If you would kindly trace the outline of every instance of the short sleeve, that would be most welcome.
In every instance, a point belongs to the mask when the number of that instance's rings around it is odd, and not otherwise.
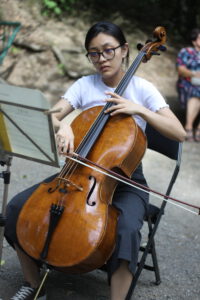
[[[186,48],[184,48],[180,50],[177,57],[176,64],[177,68],[179,66],[187,66],[187,63],[190,56],[190,50]]]
[[[73,107],[75,109],[77,109],[81,107],[81,82],[79,78],[78,80],[71,85],[62,97],[62,98],[67,100]]]
[[[169,107],[165,100],[161,94],[156,88],[153,84],[145,80],[145,84],[142,85],[143,87],[142,91],[143,105],[150,110],[154,112],[156,112],[160,110],[162,108]]]

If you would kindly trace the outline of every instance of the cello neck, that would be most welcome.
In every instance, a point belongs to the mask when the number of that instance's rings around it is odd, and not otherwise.
[[[124,92],[132,77],[135,73],[143,59],[146,54],[146,53],[142,51],[137,55],[136,59],[133,62],[124,76],[115,90],[115,94],[116,93],[121,96]]]

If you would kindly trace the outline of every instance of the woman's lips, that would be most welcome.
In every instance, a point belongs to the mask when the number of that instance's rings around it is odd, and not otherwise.
[[[100,69],[101,72],[105,71],[109,69],[109,66],[101,66]]]

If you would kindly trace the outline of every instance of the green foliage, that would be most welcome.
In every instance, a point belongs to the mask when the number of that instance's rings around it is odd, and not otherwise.
[[[78,1],[76,0],[59,0],[55,1],[51,0],[42,0],[42,5],[43,9],[42,10],[44,15],[49,16],[49,15],[60,16],[67,11],[72,11],[73,7],[73,5]]]
[[[65,73],[65,66],[61,63],[59,64],[57,64],[58,71],[60,75],[64,75]]]
[[[21,51],[21,49],[17,47],[13,46],[11,48],[11,53],[14,55],[18,55]]]

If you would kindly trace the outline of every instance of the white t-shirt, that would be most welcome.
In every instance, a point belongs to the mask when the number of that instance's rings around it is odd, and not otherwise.
[[[76,81],[67,91],[64,95],[63,98],[67,100],[75,109],[85,110],[92,107],[101,105],[103,106],[107,103],[104,101],[108,97],[105,93],[106,91],[110,91],[114,92],[116,88],[112,88],[104,84],[99,74],[94,74],[92,75],[84,76]],[[127,99],[131,100],[135,103],[140,104],[152,111],[155,112],[164,107],[168,107],[165,100],[156,88],[151,83],[146,80],[136,76],[133,76],[128,85],[125,91],[122,96]],[[133,115],[136,122],[142,129],[144,132],[146,125],[146,121],[138,115]]]

